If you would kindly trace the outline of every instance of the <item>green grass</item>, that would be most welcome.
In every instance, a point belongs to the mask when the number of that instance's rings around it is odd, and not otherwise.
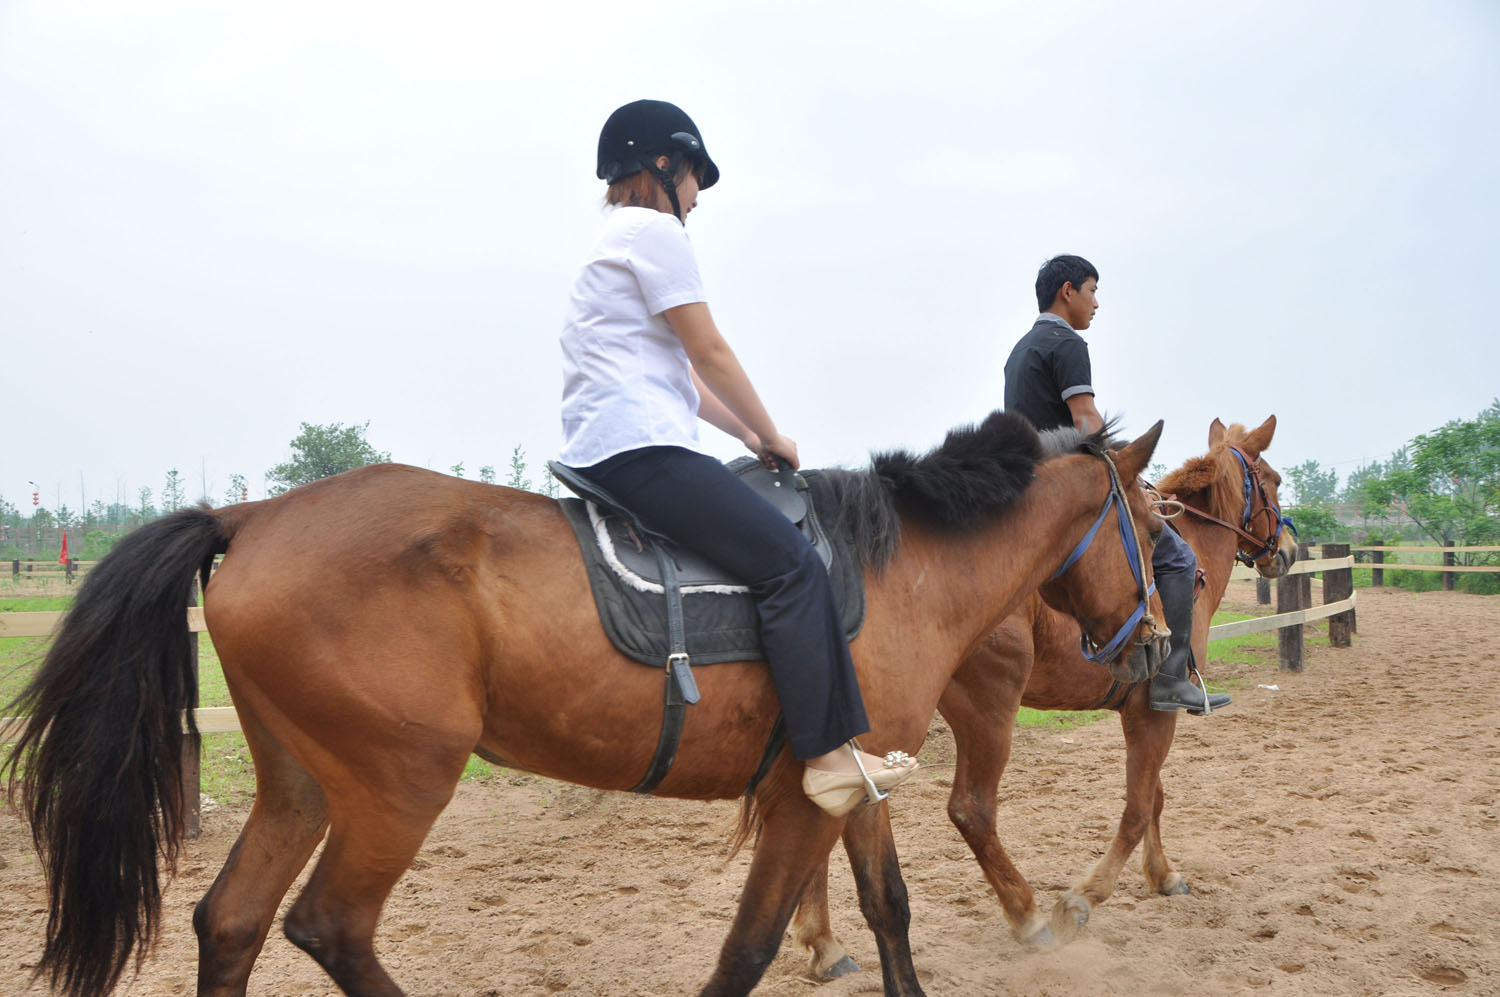
[[[0,711],[20,693],[42,659],[50,642],[50,638],[39,637],[0,638]]]
[[[1221,662],[1239,664],[1259,664],[1277,661],[1277,630],[1209,641],[1208,656],[1211,662]],[[1235,677],[1207,680],[1206,685],[1210,692],[1227,692],[1250,687],[1251,680]],[[1304,641],[1327,639],[1327,620],[1321,620],[1304,624]],[[1216,625],[1259,617],[1246,614],[1221,611],[1214,614],[1212,623]]]
[[[1066,730],[1096,722],[1110,716],[1112,711],[1106,710],[1078,711],[1043,711],[1021,706],[1016,720],[1019,726],[1047,728],[1058,730]]]
[[[1276,631],[1251,634],[1210,641],[1208,645],[1208,655],[1211,660],[1247,664],[1264,661],[1267,648],[1274,655],[1277,642]],[[1257,618],[1248,614],[1221,611],[1214,614],[1212,624],[1217,625]]]
[[[0,612],[32,612],[61,611],[70,608],[72,601],[72,596],[37,596],[0,594]]]

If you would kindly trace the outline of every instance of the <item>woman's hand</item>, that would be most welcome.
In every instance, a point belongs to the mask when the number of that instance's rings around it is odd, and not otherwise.
[[[780,456],[789,462],[794,470],[800,469],[800,465],[796,442],[779,432],[771,436],[761,439],[758,455],[763,465],[772,470],[777,470],[775,457]]]

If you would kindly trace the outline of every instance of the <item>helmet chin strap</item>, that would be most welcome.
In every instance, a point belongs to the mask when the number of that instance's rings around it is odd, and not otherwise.
[[[670,155],[668,165],[665,169],[657,165],[654,159],[650,164],[650,169],[667,195],[674,215],[679,221],[683,221],[682,212],[677,193],[675,177],[681,165],[682,153],[674,150]]]

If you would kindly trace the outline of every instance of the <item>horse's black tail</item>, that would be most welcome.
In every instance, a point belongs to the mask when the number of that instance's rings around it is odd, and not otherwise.
[[[211,510],[194,507],[153,522],[127,535],[87,576],[38,673],[5,712],[28,717],[22,734],[3,768],[12,800],[19,792],[49,884],[49,906],[45,949],[35,972],[71,997],[109,993],[134,950],[137,968],[156,937],[161,903],[157,855],[172,869],[183,833],[182,762],[185,738],[196,744],[197,684],[185,614],[196,572],[207,572],[215,554],[227,550],[229,531]]]

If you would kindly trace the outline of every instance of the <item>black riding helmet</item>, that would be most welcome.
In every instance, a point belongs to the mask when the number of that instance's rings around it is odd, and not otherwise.
[[[678,169],[685,158],[701,168],[700,190],[713,186],[719,178],[719,170],[708,154],[699,130],[690,117],[673,103],[653,100],[638,100],[620,107],[609,116],[600,134],[596,176],[611,184],[645,170],[652,172],[668,195],[675,215],[682,217],[674,185]],[[656,166],[656,157],[668,155],[671,161],[665,170]]]

